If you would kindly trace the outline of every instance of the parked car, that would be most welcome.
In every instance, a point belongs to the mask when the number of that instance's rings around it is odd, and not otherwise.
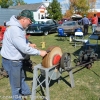
[[[65,21],[64,23],[57,27],[58,28],[56,29],[61,28],[65,30],[63,31],[69,35],[74,34],[75,30],[79,28],[82,28],[82,32],[83,30],[83,26],[78,24],[78,22],[76,21]]]
[[[0,48],[2,46],[2,42],[5,30],[6,30],[6,27],[4,26],[0,26]]]
[[[42,19],[40,20],[36,20],[35,23],[31,24],[26,31],[26,33],[31,34],[42,34],[47,35],[52,32],[57,32],[57,29],[58,25],[56,21],[52,19]]]
[[[4,35],[5,29],[6,31],[6,26],[0,26],[0,47],[2,47],[2,43]],[[26,35],[27,40],[28,38],[28,37],[31,35],[27,34]]]

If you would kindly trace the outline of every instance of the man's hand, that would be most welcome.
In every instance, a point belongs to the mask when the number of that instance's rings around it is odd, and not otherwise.
[[[29,44],[30,47],[35,48],[36,48],[36,44]]]
[[[42,50],[40,50],[40,56],[44,57],[47,53],[46,51]]]
[[[40,50],[40,55],[40,56],[44,57],[47,53],[46,51],[42,50]],[[36,44],[29,44],[30,47],[34,48],[39,50],[36,46]]]

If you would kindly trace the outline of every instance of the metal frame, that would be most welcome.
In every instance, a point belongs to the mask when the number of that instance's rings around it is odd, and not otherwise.
[[[75,32],[74,43],[76,49],[76,46],[84,46],[84,43],[85,45],[88,41],[88,39],[84,39],[84,35],[83,32]]]
[[[36,100],[36,91],[39,86],[43,87],[43,86],[42,85],[43,82],[45,82],[46,86],[46,88],[45,91],[44,88],[42,89],[46,92],[45,93],[45,98],[43,99],[50,100],[49,86],[53,72],[50,77],[49,72],[49,71],[54,68],[55,70],[56,68],[56,66],[53,66],[49,68],[44,68],[41,64],[37,64],[39,65],[34,66],[34,69],[33,80],[32,93],[31,100]],[[39,77],[38,72],[39,69],[45,71],[45,79],[41,82],[40,83],[39,78],[38,75]],[[75,86],[74,83],[73,75],[72,70],[68,72],[70,77],[71,83],[71,87],[73,88]],[[39,84],[37,84],[38,81]]]

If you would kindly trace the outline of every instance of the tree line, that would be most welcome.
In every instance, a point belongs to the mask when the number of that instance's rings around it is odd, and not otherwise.
[[[69,4],[70,2],[69,7],[69,8],[66,12],[64,16],[66,17],[70,17],[73,13],[82,15],[83,17],[84,13],[86,15],[90,13],[91,17],[93,14],[94,13],[96,13],[95,8],[95,6],[96,0],[69,0]]]
[[[0,0],[0,4],[1,8],[8,8],[10,6],[15,6],[19,4],[20,2],[20,5],[28,4],[23,1],[25,0]]]

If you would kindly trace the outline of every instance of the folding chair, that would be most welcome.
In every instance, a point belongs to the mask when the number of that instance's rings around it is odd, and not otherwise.
[[[99,37],[100,36],[96,35],[93,34],[89,36],[88,39],[88,41],[90,42],[86,43],[86,50],[88,50],[90,48],[95,50],[93,51],[97,51],[98,45],[98,41]],[[91,42],[91,40],[92,40],[92,41]]]
[[[60,37],[60,40],[65,40],[67,36],[67,35],[68,34],[64,33],[64,29],[60,28],[58,28],[58,37]]]
[[[84,46],[84,43],[85,45],[88,41],[88,39],[84,39],[84,37],[83,32],[75,32],[75,35],[73,41],[74,41],[75,49],[77,45],[78,46]]]

